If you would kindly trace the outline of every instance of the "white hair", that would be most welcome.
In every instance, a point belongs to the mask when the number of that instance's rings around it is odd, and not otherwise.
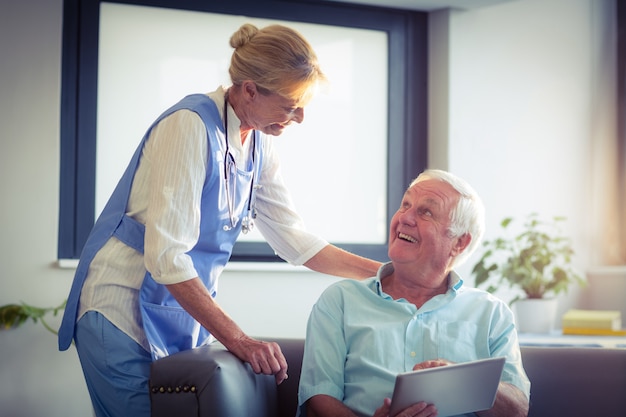
[[[427,169],[411,182],[410,187],[417,183],[427,180],[437,180],[445,182],[454,188],[460,195],[457,205],[452,210],[450,216],[450,226],[447,232],[452,239],[467,234],[471,235],[471,240],[467,248],[454,259],[452,267],[457,267],[467,260],[479,245],[484,233],[485,227],[485,211],[483,203],[481,199],[474,189],[464,180],[449,172],[435,169]]]

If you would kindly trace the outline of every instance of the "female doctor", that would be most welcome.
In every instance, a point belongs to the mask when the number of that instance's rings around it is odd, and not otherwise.
[[[214,301],[218,278],[229,258],[238,235],[256,225],[277,254],[290,263],[337,276],[361,278],[375,275],[380,263],[344,251],[305,231],[281,178],[271,136],[278,136],[291,122],[302,123],[305,107],[319,82],[324,80],[314,50],[298,32],[284,26],[274,25],[261,29],[247,23],[231,36],[230,44],[234,49],[229,70],[232,86],[209,93],[188,96],[162,114],[148,130],[123,176],[95,225],[82,252],[59,333],[59,349],[66,350],[74,339],[95,411],[97,416],[150,416],[148,381],[151,360],[206,344],[215,338],[240,359],[250,364],[255,372],[274,375],[278,384],[287,377],[287,363],[278,345],[250,338]]]

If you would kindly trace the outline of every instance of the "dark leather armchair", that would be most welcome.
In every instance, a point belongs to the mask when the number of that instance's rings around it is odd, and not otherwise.
[[[277,387],[273,376],[255,375],[250,366],[234,356],[218,343],[179,353],[160,359],[152,364],[150,383],[152,413],[152,417],[209,417],[294,417],[296,412],[298,388],[304,343],[303,339],[275,339],[280,346],[289,365],[288,374],[289,378]]]

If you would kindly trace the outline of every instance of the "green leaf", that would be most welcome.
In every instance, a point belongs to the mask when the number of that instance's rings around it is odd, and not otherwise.
[[[474,266],[472,272],[477,287],[487,287],[488,292],[493,292],[505,283],[520,292],[516,299],[523,295],[529,298],[542,298],[550,293],[555,294],[566,291],[572,283],[582,284],[586,282],[572,266],[573,251],[570,238],[562,235],[560,226],[566,217],[556,216],[549,221],[542,221],[537,213],[531,213],[526,218],[518,234],[513,234],[507,229],[513,222],[513,217],[506,217],[500,223],[504,235],[483,243],[484,254]]]
[[[66,300],[58,306],[49,308],[42,308],[29,305],[23,302],[19,305],[15,304],[9,304],[0,307],[0,326],[4,329],[9,329],[21,326],[25,322],[29,319],[33,320],[34,324],[40,321],[44,327],[52,333],[57,334],[57,331],[53,329],[45,322],[44,318],[47,314],[51,313],[56,316],[58,312],[64,309],[67,301]]]

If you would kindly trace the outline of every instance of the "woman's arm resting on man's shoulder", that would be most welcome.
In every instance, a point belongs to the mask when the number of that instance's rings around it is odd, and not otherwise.
[[[308,268],[317,272],[341,277],[350,278],[362,279],[375,276],[381,265],[380,262],[356,255],[339,248],[331,244],[329,244],[303,264]]]

